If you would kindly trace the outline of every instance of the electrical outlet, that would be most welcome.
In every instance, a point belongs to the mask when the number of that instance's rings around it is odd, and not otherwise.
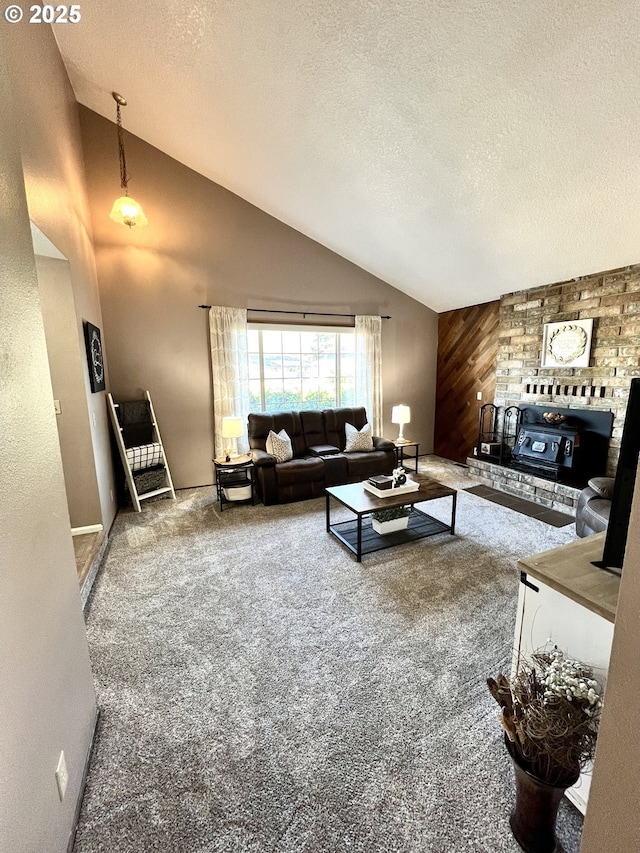
[[[61,405],[60,400],[54,400],[54,409],[56,414],[59,415],[61,414]]]
[[[55,774],[59,795],[61,803],[64,800],[67,788],[69,777],[65,758],[64,751],[61,751]]]

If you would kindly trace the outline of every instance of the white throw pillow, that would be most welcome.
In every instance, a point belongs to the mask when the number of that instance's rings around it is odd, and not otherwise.
[[[360,431],[352,425],[346,422],[345,427],[345,433],[346,441],[345,452],[366,452],[373,451],[374,447],[373,444],[371,427],[367,422]]]
[[[274,456],[279,463],[290,461],[293,457],[293,453],[291,439],[283,428],[278,434],[270,430],[266,440],[266,451],[270,454]]]

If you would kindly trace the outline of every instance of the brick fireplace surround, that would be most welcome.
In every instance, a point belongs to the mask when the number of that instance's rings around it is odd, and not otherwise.
[[[591,407],[614,413],[613,432],[609,448],[606,474],[615,475],[631,377],[640,377],[640,264],[632,266],[586,276],[569,281],[507,294],[500,299],[495,404],[500,407],[523,404],[576,409]],[[574,515],[579,490],[470,457],[467,462],[473,474],[495,488]],[[540,368],[544,323],[594,318],[590,365],[584,368]]]

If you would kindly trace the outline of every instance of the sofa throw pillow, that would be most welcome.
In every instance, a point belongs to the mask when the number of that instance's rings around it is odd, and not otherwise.
[[[293,457],[293,453],[291,439],[283,428],[278,434],[270,430],[266,440],[266,451],[270,454],[274,456],[279,463],[290,461]]]
[[[348,423],[345,423],[345,433],[346,441],[345,452],[369,452],[374,450],[372,437],[372,433],[370,424],[366,423],[361,430]]]

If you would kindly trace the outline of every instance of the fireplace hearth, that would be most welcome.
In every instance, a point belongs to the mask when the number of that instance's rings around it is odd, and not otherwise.
[[[528,472],[482,460],[474,456],[466,459],[470,475],[481,483],[499,491],[528,500],[559,512],[575,515],[581,489],[556,481],[540,477]]]

